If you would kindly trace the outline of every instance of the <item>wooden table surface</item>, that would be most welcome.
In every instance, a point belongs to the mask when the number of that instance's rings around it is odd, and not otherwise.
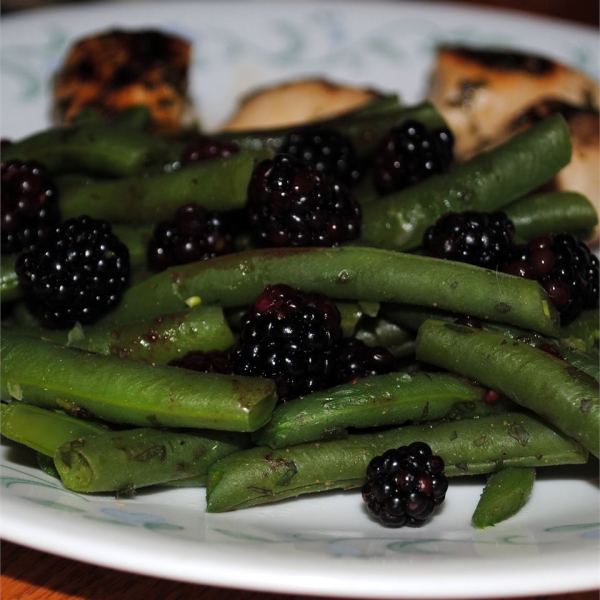
[[[125,573],[61,558],[3,541],[1,545],[0,599],[5,600],[115,600],[123,598],[130,600],[181,600],[191,598],[202,600],[307,600],[314,597],[253,592],[189,584]],[[561,18],[598,27],[599,21],[598,0],[462,0],[461,4],[492,6]],[[599,600],[600,593],[596,590],[566,595],[538,596],[536,600]],[[3,12],[13,12],[16,8],[26,6],[30,11],[32,6],[49,4],[48,0],[28,0],[24,3],[7,0],[3,5]]]
[[[0,593],[1,600],[118,600],[122,599],[133,600],[294,600],[318,600],[325,597],[289,595],[254,592],[181,583],[148,577],[142,577],[84,564],[34,551],[11,543],[3,542],[1,555],[2,575]],[[591,591],[573,594],[550,596],[538,596],[527,600],[599,600],[598,591]]]

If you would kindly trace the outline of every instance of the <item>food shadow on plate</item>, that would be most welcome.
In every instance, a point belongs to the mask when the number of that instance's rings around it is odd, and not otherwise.
[[[600,463],[598,458],[590,455],[587,463],[574,465],[563,465],[541,468],[537,470],[536,477],[537,481],[556,480],[584,480],[600,489]]]
[[[4,460],[18,466],[33,468],[39,470],[39,466],[36,457],[36,452],[18,443],[8,439],[3,436],[0,439],[0,445],[4,448],[2,453]]]

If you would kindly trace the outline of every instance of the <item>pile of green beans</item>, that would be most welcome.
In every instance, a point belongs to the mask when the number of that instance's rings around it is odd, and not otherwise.
[[[366,184],[354,190],[363,207],[363,224],[359,243],[332,248],[243,248],[227,256],[174,267],[154,275],[146,269],[146,244],[156,223],[172,216],[177,207],[194,200],[209,210],[236,211],[245,207],[248,183],[256,165],[276,153],[289,129],[220,133],[220,138],[239,143],[241,153],[180,168],[176,161],[187,136],[170,139],[149,133],[147,111],[135,108],[108,124],[89,113],[69,127],[51,128],[15,142],[4,151],[3,159],[39,160],[58,181],[62,218],[85,214],[109,221],[128,248],[134,277],[120,304],[96,324],[54,332],[40,327],[15,276],[15,256],[2,256],[0,291],[5,312],[0,349],[1,435],[38,453],[40,465],[74,492],[131,494],[138,488],[160,485],[205,486],[208,512],[223,512],[324,490],[361,487],[369,460],[390,448],[422,440],[445,459],[447,476],[487,475],[488,479],[471,523],[477,528],[489,527],[513,515],[528,501],[538,468],[583,463],[600,453],[598,387],[598,311],[589,311],[565,328],[544,289],[536,282],[473,266],[419,255],[424,230],[447,210],[504,210],[515,224],[517,238],[524,241],[559,229],[583,236],[599,221],[591,202],[579,193],[539,191],[571,158],[570,132],[562,116],[552,116],[498,147],[405,190],[380,199]],[[344,334],[392,349],[401,362],[398,371],[323,390],[279,404],[273,380],[200,373],[174,368],[167,363],[193,350],[227,352],[235,343],[240,315],[266,285],[280,283],[329,295],[340,307]],[[403,107],[394,96],[382,96],[373,106],[323,122],[352,138],[360,158],[367,159],[384,133],[409,117],[436,128],[445,122],[430,103]],[[454,323],[458,316],[481,319],[481,331]],[[501,395],[495,403],[487,401],[490,389]],[[561,359],[539,349],[550,344]]]

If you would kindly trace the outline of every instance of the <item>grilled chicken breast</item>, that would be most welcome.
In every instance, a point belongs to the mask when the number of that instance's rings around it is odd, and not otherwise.
[[[92,108],[106,115],[117,113],[128,107],[141,104],[149,106],[156,131],[177,131],[194,123],[195,117],[191,102],[188,96],[188,70],[191,58],[191,44],[180,37],[154,30],[125,31],[116,29],[80,39],[70,48],[53,81],[53,121],[58,124],[67,124],[84,108]]]
[[[523,53],[473,49],[456,46],[446,46],[439,49],[430,82],[428,96],[445,118],[456,137],[455,153],[458,160],[464,160],[489,146],[503,134],[507,123],[524,110],[550,98],[575,106],[598,107],[599,95],[598,83],[579,71],[545,58]]]
[[[379,95],[376,91],[365,88],[343,85],[322,79],[301,79],[259,89],[242,98],[235,113],[222,127],[222,131],[230,131],[273,128],[297,125],[351,111],[370,102]]]

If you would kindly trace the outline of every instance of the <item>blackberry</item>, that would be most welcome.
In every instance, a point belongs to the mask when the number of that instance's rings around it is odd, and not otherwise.
[[[548,293],[551,300],[561,315],[561,321],[563,325],[575,319],[583,310],[597,308],[599,300],[599,261],[585,243],[568,233],[539,236],[528,243],[516,246],[502,267],[503,272],[539,281]]]
[[[1,253],[7,255],[30,249],[40,240],[44,240],[60,221],[60,214],[57,201],[57,190],[43,165],[34,161],[24,162],[17,160],[9,160],[1,164]]]
[[[291,132],[284,140],[278,152],[293,155],[313,165],[320,171],[326,174],[350,187],[358,183],[361,177],[361,170],[354,146],[350,138],[338,131],[324,127],[310,127]]]
[[[361,224],[361,208],[344,184],[329,179],[325,174],[305,161],[288,154],[277,154],[276,156],[257,165],[252,175],[248,190],[248,220],[260,245],[277,247],[292,246],[333,246],[358,237]]]
[[[390,373],[397,369],[397,362],[395,357],[389,350],[382,346],[370,347],[361,340],[354,338],[343,340],[338,359],[337,376],[337,381],[339,384],[351,382],[362,378]]]
[[[221,351],[215,350],[206,352],[197,350],[187,352],[184,356],[171,360],[167,365],[195,371],[208,373],[208,372],[233,375],[233,366],[227,354]]]
[[[198,204],[190,203],[178,208],[173,220],[159,222],[155,227],[152,236],[148,244],[147,255],[149,266],[156,271],[161,271],[173,265],[185,264],[234,252],[234,245],[231,233],[225,218],[215,213],[210,213]]]
[[[430,129],[420,121],[410,119],[389,130],[379,143],[372,156],[372,172],[374,186],[380,195],[386,195],[410,186],[426,179],[433,175],[446,171],[453,162],[454,137],[450,130],[446,128]]]
[[[462,325],[476,329],[483,329],[483,325],[481,320],[477,318],[467,315],[462,315],[464,316],[458,317],[454,321],[454,323]]]
[[[342,336],[341,317],[337,306],[324,295],[317,293],[304,293],[282,283],[266,287],[243,317],[239,340],[230,354],[235,374],[269,378],[275,381],[279,398],[281,402],[333,385],[335,378],[336,361]]]
[[[490,269],[496,269],[507,258],[514,247],[514,223],[501,211],[487,213],[472,211],[467,211],[459,213],[451,212],[440,217],[436,223],[428,228],[425,233],[423,242],[424,250],[432,256],[471,264]]]
[[[104,221],[82,216],[64,221],[44,240],[38,242],[32,250],[22,253],[16,261],[15,270],[21,285],[32,294],[35,309],[39,311],[45,325],[54,328],[64,328],[73,326],[77,322],[90,325],[117,305],[128,283],[130,272],[129,252],[127,248],[112,232],[110,225]]]
[[[444,473],[444,461],[440,456],[434,455],[428,444],[418,441],[396,449],[387,450],[383,455],[374,457],[369,463],[366,473],[366,481],[362,488],[362,496],[367,505],[368,512],[383,524],[390,527],[421,527],[429,520],[436,507],[443,503],[448,486],[448,480]]]
[[[187,143],[182,152],[180,159],[183,166],[200,161],[209,160],[215,158],[225,158],[239,152],[239,147],[236,143],[204,135],[197,135]]]

